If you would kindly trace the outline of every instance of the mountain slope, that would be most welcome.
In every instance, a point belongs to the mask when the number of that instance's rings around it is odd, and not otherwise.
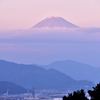
[[[0,80],[3,81],[8,81],[13,82],[20,85],[25,87],[26,88],[30,88],[34,87],[36,89],[60,89],[71,90],[80,89],[80,87],[83,87],[84,89],[84,85],[82,84],[80,84],[80,82],[75,80],[69,76],[62,73],[54,69],[45,70],[44,68],[38,67],[33,65],[29,65],[19,64],[14,63],[1,60],[0,61]],[[87,81],[82,81],[88,84],[87,85],[91,88],[94,86],[94,83],[89,81],[87,82]]]
[[[44,66],[40,66],[46,69],[54,68],[54,69],[58,70],[63,73],[65,73],[65,74],[70,76],[77,80],[87,80],[92,81],[96,83],[98,83],[100,80],[99,75],[100,77],[100,68],[98,68],[91,66],[90,65],[77,62],[75,61],[68,60],[64,61],[57,61],[49,65]]]
[[[74,28],[79,27],[71,23],[60,17],[49,17],[51,18],[47,18],[38,23],[30,29],[35,28],[46,28],[44,27],[53,28],[58,27],[62,28],[63,27],[70,28]]]
[[[0,81],[0,94],[3,94],[7,92],[7,90],[9,90],[8,93],[11,94],[18,94],[27,93],[27,90],[24,88],[11,82],[4,81]]]

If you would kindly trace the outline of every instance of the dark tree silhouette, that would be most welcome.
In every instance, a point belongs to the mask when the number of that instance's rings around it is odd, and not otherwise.
[[[72,93],[68,94],[68,97],[64,96],[63,99],[64,100],[88,100],[86,96],[85,98],[85,93],[83,89],[79,90],[81,91],[78,90],[73,92],[73,95]]]
[[[88,92],[91,97],[91,100],[100,100],[100,82],[99,85],[98,83],[96,87],[93,87],[94,90],[89,90]]]

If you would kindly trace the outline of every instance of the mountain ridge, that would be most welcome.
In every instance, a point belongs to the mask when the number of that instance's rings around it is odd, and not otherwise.
[[[77,80],[87,80],[92,81],[96,83],[98,83],[98,81],[100,81],[99,77],[100,73],[99,75],[100,69],[100,68],[97,68],[87,64],[82,63],[75,61],[69,60],[65,60],[67,61],[57,61],[52,63],[48,65],[41,65],[43,66],[39,65],[42,67],[46,69],[55,68],[53,69],[59,70],[59,71],[68,75],[72,77]]]
[[[37,66],[31,65],[18,64],[5,61],[1,60],[0,61],[0,81],[8,81],[13,82],[28,89],[34,87],[36,89],[40,89],[38,90],[45,89],[54,89],[61,90],[63,89],[67,90],[71,90],[80,89],[78,88],[83,87],[84,89],[84,85],[78,81],[77,81],[69,76],[64,74],[65,73],[61,73],[61,72],[54,69],[51,69],[47,70],[43,68]],[[92,82],[90,81],[86,82],[88,81],[83,80],[84,84],[85,83],[87,82],[87,86],[88,84],[89,88],[92,88],[95,84]]]

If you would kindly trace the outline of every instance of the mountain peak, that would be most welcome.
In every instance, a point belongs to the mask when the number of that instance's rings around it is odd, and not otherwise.
[[[51,16],[46,18],[48,18],[48,19],[52,18],[56,18],[58,17]]]
[[[47,18],[41,21],[31,28],[31,29],[38,28],[47,28],[45,27],[50,28],[77,28],[78,26],[71,23],[61,17],[57,17],[51,16],[52,17],[47,17]]]

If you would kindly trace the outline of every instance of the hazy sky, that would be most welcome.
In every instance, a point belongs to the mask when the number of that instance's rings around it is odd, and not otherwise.
[[[79,26],[84,27],[100,27],[100,0],[0,0],[0,30],[4,30],[24,29],[28,29],[33,26],[38,22],[44,19],[49,16],[55,16],[62,17],[67,20]]]
[[[79,28],[77,29],[57,29],[39,30],[33,29],[35,30],[27,30],[9,31],[1,31],[0,34],[0,59],[1,59],[13,62],[22,63],[33,64],[31,63],[43,64],[47,64],[51,63],[55,61],[64,60],[74,60],[80,62],[81,62],[92,65],[98,67],[100,67],[100,28]]]
[[[100,27],[100,0],[0,0],[0,59],[17,62],[20,63],[30,63],[47,64],[57,60],[74,60],[85,63],[90,64],[94,66],[100,67],[100,28],[92,28],[95,27]],[[37,23],[46,18],[51,16],[55,16],[62,17],[68,21],[72,23],[81,27],[93,27],[91,28],[81,28],[72,30],[68,29],[50,30],[26,30],[29,29]],[[17,30],[19,29],[26,29],[24,30]],[[8,31],[1,31],[3,30],[10,30]],[[14,31],[9,31],[12,30]]]

